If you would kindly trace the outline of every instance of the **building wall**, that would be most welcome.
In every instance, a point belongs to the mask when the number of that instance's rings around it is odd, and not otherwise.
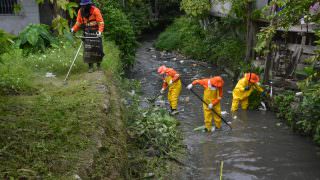
[[[211,0],[211,12],[210,10],[211,15],[216,16],[222,17],[227,16],[230,10],[231,10],[232,4],[230,2],[226,2],[224,3],[218,2],[215,0]]]
[[[211,0],[211,4],[212,6],[211,10],[211,14],[215,16],[226,16],[229,12],[230,11],[232,6],[231,2],[225,1],[225,3],[218,2],[215,0]],[[268,1],[269,0],[256,0],[256,2],[255,4],[257,9],[262,9],[266,4],[267,6]]]
[[[39,9],[38,5],[35,0],[20,0],[22,7],[22,9],[19,15],[0,15],[0,28],[3,29],[8,32],[13,34],[17,34],[29,24],[32,23],[37,24],[35,23],[40,23],[39,13]]]

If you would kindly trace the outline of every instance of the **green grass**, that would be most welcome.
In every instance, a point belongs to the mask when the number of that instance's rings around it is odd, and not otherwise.
[[[16,50],[12,53],[4,55],[5,63],[0,66],[2,89],[0,100],[0,178],[7,177],[18,178],[25,177],[33,179],[37,177],[45,179],[69,179],[80,172],[81,177],[94,178],[111,176],[110,174],[115,173],[125,166],[126,151],[125,146],[125,137],[118,135],[124,128],[120,126],[123,122],[121,116],[119,102],[113,99],[117,94],[117,88],[112,88],[114,77],[121,72],[121,66],[118,48],[111,42],[105,42],[105,57],[102,65],[107,75],[98,72],[87,74],[87,68],[80,55],[67,85],[63,85],[63,80],[77,47],[63,42],[59,48],[47,50],[44,54],[34,54],[27,57],[23,56],[21,50]],[[97,169],[97,164],[103,156],[105,160],[114,163]],[[55,78],[45,78],[45,72],[52,72],[58,76]],[[107,114],[103,107],[106,102],[108,98],[107,106],[111,107]],[[125,160],[114,159],[115,154]],[[113,143],[116,136],[118,144]],[[92,167],[86,169],[91,162]],[[116,177],[123,176],[119,172]],[[115,126],[115,121],[120,125]]]
[[[29,94],[35,91],[33,81],[40,77],[44,77],[47,72],[50,72],[56,75],[57,77],[62,78],[66,75],[78,48],[80,44],[80,42],[71,43],[67,41],[60,41],[60,45],[58,47],[49,49],[44,53],[39,53],[31,54],[28,56],[24,56],[22,49],[13,49],[9,52],[2,55],[3,62],[0,66],[0,95],[17,94]],[[104,41],[104,48],[105,56],[101,66],[106,70],[113,72],[115,74],[120,74],[122,71],[122,65],[120,59],[119,61],[120,52],[115,44],[109,41]],[[82,56],[83,54],[81,50],[73,68],[71,72],[71,76],[78,75],[79,73],[83,73],[87,71],[87,65],[83,63]]]

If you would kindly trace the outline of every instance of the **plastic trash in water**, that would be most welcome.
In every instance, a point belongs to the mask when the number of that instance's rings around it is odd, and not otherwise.
[[[231,91],[226,91],[230,94],[233,92]]]
[[[263,107],[259,107],[259,110],[264,111],[268,110],[267,109],[266,106],[264,102],[261,102],[261,106]]]
[[[201,131],[205,129],[205,126],[201,126],[194,128],[193,131]]]
[[[183,64],[185,62],[182,60],[181,59],[180,64]]]
[[[49,78],[53,78],[57,76],[50,72],[47,72],[45,76],[45,77]]]
[[[227,111],[223,111],[222,110],[221,115],[227,115],[229,113]]]

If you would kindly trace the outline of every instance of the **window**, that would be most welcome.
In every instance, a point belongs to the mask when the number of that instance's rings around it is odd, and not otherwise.
[[[14,10],[16,5],[17,5],[18,1],[17,3],[18,0],[0,0],[0,14],[15,14]]]

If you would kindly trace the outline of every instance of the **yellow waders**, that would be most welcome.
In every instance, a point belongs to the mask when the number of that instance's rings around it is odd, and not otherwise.
[[[241,101],[241,106],[243,110],[245,110],[247,109],[249,104],[248,99],[248,98],[254,89],[256,89],[260,92],[263,92],[263,89],[257,84],[249,84],[249,81],[245,78],[243,78],[239,80],[234,90],[233,91],[233,98],[232,103],[231,112],[234,112],[238,110],[239,101],[240,103]],[[246,86],[250,86],[250,89],[246,91],[244,90]]]
[[[181,94],[182,86],[180,78],[179,80],[177,80],[170,85],[169,84],[168,94],[168,100],[170,104],[170,106],[172,109],[176,109],[177,110],[178,103],[180,92]],[[168,85],[169,83],[172,78],[171,76],[167,76],[165,79],[165,80]]]
[[[221,128],[221,118],[209,109],[207,105],[203,103],[203,107],[204,117],[205,127],[209,130],[211,130],[212,126],[212,117],[214,120],[216,128]],[[213,99],[217,99],[219,96],[219,90],[210,90],[209,88],[205,88],[204,93],[203,100],[208,104],[210,104],[211,103]],[[221,108],[220,101],[219,103],[214,106],[213,105],[213,110],[221,116]]]

